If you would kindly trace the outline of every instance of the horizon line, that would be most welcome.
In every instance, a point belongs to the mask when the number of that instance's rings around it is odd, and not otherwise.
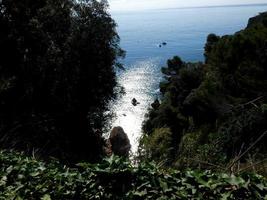
[[[200,6],[186,6],[182,7],[166,8],[159,8],[154,10],[162,10],[177,9],[183,9],[198,8],[209,8],[224,7],[242,7],[257,6],[267,6],[267,3],[252,3],[248,4],[230,4],[220,5]]]
[[[258,6],[267,6],[267,3],[252,3],[250,4],[232,4],[218,5],[196,6],[190,6],[167,8],[155,8],[139,10],[127,10],[123,11],[119,10],[114,10],[108,9],[111,11],[116,12],[120,11],[121,12],[128,12],[143,11],[147,11],[152,10],[150,11],[163,10],[168,10],[185,9],[197,9],[208,8],[212,8],[229,7],[241,7]]]

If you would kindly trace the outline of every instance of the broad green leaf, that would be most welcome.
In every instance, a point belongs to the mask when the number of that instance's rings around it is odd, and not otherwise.
[[[45,194],[41,199],[42,200],[52,200],[49,194]]]

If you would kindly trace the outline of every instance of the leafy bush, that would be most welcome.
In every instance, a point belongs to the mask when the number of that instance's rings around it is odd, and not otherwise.
[[[145,136],[144,137],[146,138],[142,138],[140,142],[141,142],[140,146],[145,145],[147,153],[143,155],[146,157],[141,159],[150,160],[151,160],[151,158],[159,162],[169,163],[171,161],[167,160],[170,158],[170,155],[172,152],[171,146],[172,140],[171,132],[169,128],[157,128],[159,129],[155,129],[154,131],[149,137]],[[139,147],[140,151],[142,151],[141,147]]]
[[[226,167],[222,165],[227,162],[225,161],[227,157],[222,148],[223,148],[220,143],[220,138],[218,134],[210,133],[207,137],[205,132],[195,132],[191,133],[188,133],[184,135],[180,144],[179,151],[178,153],[180,158],[176,160],[175,166],[182,168],[187,167],[205,169],[209,168],[210,169],[220,171],[225,171]]]
[[[0,200],[23,199],[29,199],[56,200],[67,199],[71,200],[88,199],[159,199],[215,199],[213,200],[222,199],[249,199],[254,200],[267,199],[267,180],[260,175],[252,174],[241,174],[237,176],[220,173],[214,173],[210,171],[206,171],[202,172],[198,171],[186,170],[182,172],[176,170],[170,169],[168,171],[161,169],[153,163],[142,163],[135,167],[127,160],[113,156],[104,160],[101,164],[96,164],[80,163],[74,168],[70,168],[61,164],[56,160],[45,163],[29,157],[25,157],[23,154],[14,152],[0,151]]]

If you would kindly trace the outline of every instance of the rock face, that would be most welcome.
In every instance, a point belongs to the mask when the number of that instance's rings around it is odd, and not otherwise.
[[[114,127],[111,132],[110,135],[109,140],[111,147],[112,152],[116,155],[121,156],[129,156],[129,152],[131,148],[130,142],[128,137],[126,133],[124,131],[122,127]]]

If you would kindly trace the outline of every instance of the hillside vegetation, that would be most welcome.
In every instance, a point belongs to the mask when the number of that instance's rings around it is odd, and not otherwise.
[[[157,100],[153,103],[143,127],[144,133],[140,146],[140,159],[162,162],[167,166],[172,165],[177,167],[208,168],[219,170],[223,169],[235,172],[245,170],[253,170],[266,174],[267,137],[266,133],[267,129],[267,20],[266,12],[249,20],[249,26],[233,35],[219,36],[212,34],[208,35],[205,47],[205,63],[185,63],[177,56],[169,60],[166,67],[161,69],[165,76],[165,81],[160,84],[162,96],[161,103]]]

